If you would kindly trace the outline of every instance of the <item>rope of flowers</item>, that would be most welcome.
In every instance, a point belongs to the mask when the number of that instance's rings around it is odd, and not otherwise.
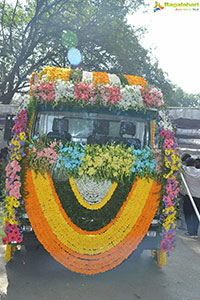
[[[89,235],[80,235],[81,229],[74,230],[75,226],[64,211],[57,196],[53,195],[51,185],[49,184],[49,180],[43,178],[43,176],[38,174],[37,178],[33,178],[33,181],[36,193],[38,196],[38,200],[45,216],[54,233],[61,239],[63,243],[67,245],[74,250],[84,254],[90,250],[91,254],[100,253],[104,248],[104,251],[115,245],[126,236],[130,229],[136,221],[144,206],[152,185],[152,181],[148,182],[144,180],[139,181],[134,190],[132,195],[126,205],[122,206],[123,208],[122,212],[115,222],[105,231],[101,235],[95,234],[95,239],[91,231]],[[137,197],[137,202],[133,200]],[[43,188],[45,182],[45,191]],[[90,248],[94,246],[94,250]],[[146,190],[143,189],[145,185]]]
[[[136,86],[141,85],[139,86],[144,87],[148,85],[147,81],[145,81],[142,77],[138,76],[126,75],[123,76],[128,80],[129,85],[134,85]]]
[[[64,81],[69,81],[70,75],[70,73],[71,69],[61,68],[47,66],[46,68],[42,70],[39,74],[39,80],[41,80],[44,74],[45,76],[46,74],[46,79],[44,79],[48,82],[49,81],[53,81],[57,79],[66,80]]]
[[[6,246],[6,253],[5,257],[7,261],[9,261],[15,247],[10,243],[20,243],[22,240],[22,233],[20,227],[19,228],[18,210],[23,203],[23,201],[21,198],[20,187],[21,189],[20,175],[21,167],[19,163],[25,155],[24,150],[24,143],[26,139],[27,125],[27,114],[26,110],[22,110],[18,115],[15,120],[15,124],[12,130],[13,132],[13,137],[10,144],[9,149],[9,161],[6,167],[6,175],[5,198],[5,214],[3,222],[5,226],[4,232],[6,233],[6,237],[2,237],[2,241]]]
[[[151,143],[153,149],[154,147],[155,133],[155,123],[152,119],[151,124]]]
[[[41,80],[44,74],[45,76],[46,74],[46,81],[53,81],[57,79],[68,81],[70,80],[70,73],[74,71],[74,70],[62,68],[53,67],[47,66],[45,69],[40,72],[39,76],[39,80]],[[85,78],[87,83],[89,78],[89,82],[95,84],[93,85],[100,84],[111,84],[111,80],[110,79],[113,74],[108,74],[105,72],[89,72],[83,71],[82,73],[79,69],[78,71],[82,74],[81,76],[84,80]],[[139,85],[143,87],[149,84],[145,81],[142,77],[138,76],[128,75],[122,75],[119,77],[123,76],[128,81],[129,85]],[[120,82],[120,78],[119,80],[115,78],[113,82]],[[114,76],[119,78],[118,76],[114,74]]]
[[[102,84],[108,84],[110,83],[108,74],[105,72],[92,72],[93,76],[93,85]]]
[[[76,225],[68,215],[63,209],[63,206],[60,205],[61,202],[55,189],[54,186],[53,182],[50,176],[48,174],[49,178],[49,182],[51,187],[51,190],[53,194],[57,204],[59,207],[62,213],[64,218],[66,218],[66,221],[78,232],[82,234],[86,234],[90,233],[91,234],[100,234],[104,232],[108,229],[110,228],[110,227],[121,215],[128,202],[133,195],[137,182],[135,181],[131,187],[126,198],[126,199],[123,200],[121,205],[116,214],[113,214],[111,220],[105,225],[95,230],[82,229],[81,226]],[[102,209],[107,206],[105,204],[105,206],[100,209]],[[140,182],[140,187],[142,184],[142,182]],[[95,211],[98,212],[99,210]]]
[[[32,130],[33,122],[35,115],[35,113],[32,113],[31,117],[29,121],[28,132],[28,137],[31,138],[31,134]]]
[[[177,198],[179,191],[178,173],[181,166],[180,157],[179,153],[177,149],[177,144],[174,138],[174,132],[172,124],[167,114],[160,110],[158,117],[158,128],[160,132],[161,153],[161,160],[165,161],[161,171],[163,184],[162,194],[161,209],[160,222],[162,225],[161,242],[160,246],[162,261],[166,261],[166,254],[168,255],[173,249],[175,245],[176,221],[175,222],[176,212],[176,204]],[[162,262],[160,265],[164,264]]]
[[[143,210],[135,221],[131,230],[128,230],[127,234],[124,239],[120,239],[115,245],[111,244],[109,249],[108,244],[103,250],[103,254],[98,243],[96,246],[94,242],[90,244],[94,247],[98,247],[99,251],[89,248],[87,243],[87,253],[84,249],[80,249],[79,240],[73,239],[71,237],[71,233],[75,235],[79,233],[70,227],[70,235],[66,237],[66,232],[60,236],[57,231],[58,237],[55,233],[55,224],[52,225],[44,211],[44,207],[39,203],[42,199],[38,199],[38,192],[35,188],[39,186],[32,183],[35,179],[35,175],[27,174],[26,181],[28,190],[32,193],[26,200],[26,206],[29,217],[39,240],[41,240],[46,249],[50,252],[52,256],[65,266],[73,271],[88,274],[94,274],[108,270],[114,267],[123,261],[132,251],[134,246],[136,247],[148,229],[151,222],[150,220],[153,216],[157,208],[159,195],[158,193],[160,188],[155,182],[152,183]],[[91,231],[84,235],[87,241],[94,238],[98,240],[104,247],[106,242],[101,239],[102,234],[93,235],[91,239]],[[69,248],[62,243],[68,239],[72,239],[72,243],[77,242],[77,248],[74,253],[73,244],[69,244]],[[135,194],[135,201],[140,199],[139,194],[141,191],[139,188],[137,198]],[[58,229],[62,230],[63,223]],[[116,221],[111,227],[115,226]],[[117,230],[122,231],[121,227]],[[107,234],[107,229],[104,233]],[[81,241],[83,237],[81,234]],[[124,207],[122,214],[124,213]],[[43,227],[46,230],[42,230]],[[38,177],[36,177],[37,182]],[[130,202],[130,199],[127,204]]]

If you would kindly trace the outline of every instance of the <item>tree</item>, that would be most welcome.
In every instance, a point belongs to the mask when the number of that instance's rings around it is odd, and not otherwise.
[[[63,30],[70,29],[77,33],[79,41],[79,47],[84,57],[84,64],[86,69],[91,70],[98,70],[114,72],[121,72],[143,76],[148,68],[149,64],[147,53],[140,45],[137,36],[137,32],[126,23],[126,16],[128,12],[134,11],[143,4],[143,0],[137,1],[125,1],[117,0],[113,1],[109,0],[105,1],[101,0],[66,0],[34,0],[36,1],[27,0],[23,5],[17,0],[14,6],[6,4],[5,0],[0,1],[1,20],[0,57],[0,72],[1,76],[0,93],[0,102],[8,104],[15,93],[21,91],[28,83],[28,78],[33,71],[37,71],[47,64],[63,67],[69,66],[66,56],[67,49],[62,46],[60,42],[61,36]]]
[[[152,64],[150,51],[148,51],[141,46],[139,41],[141,30],[127,24],[126,16],[128,12],[136,11],[140,6],[144,4],[143,0],[135,1],[121,0],[27,0],[22,3],[17,0],[14,6],[6,4],[6,0],[0,0],[0,10],[1,14],[0,25],[1,34],[0,39],[0,102],[9,104],[12,99],[14,94],[20,92],[29,85],[29,78],[31,73],[35,71],[40,71],[44,66],[49,65],[61,67],[71,67],[66,57],[67,49],[61,43],[61,37],[63,30],[71,30],[77,34],[78,38],[78,46],[83,56],[83,61],[82,68],[87,70],[106,71],[113,73],[133,74],[144,77],[150,85],[155,86],[161,89],[167,102],[171,102],[173,91],[173,87],[170,81],[166,79],[166,74],[158,67],[158,63]]]
[[[34,1],[36,2],[28,1],[23,7],[17,0],[15,6],[8,5],[5,0],[0,2],[1,18],[1,35],[0,46],[1,44],[0,59],[1,80],[0,89],[0,101],[6,104],[10,102],[14,94],[25,86],[28,75],[51,59],[54,54],[49,51],[48,46],[49,42],[48,37],[52,40],[57,35],[61,25],[58,23],[60,14],[64,8],[64,5],[68,4],[70,9],[73,5],[72,1]],[[47,46],[44,53],[41,52],[44,50],[45,42]]]
[[[169,104],[174,107],[195,107],[199,106],[200,102],[200,94],[189,94],[183,91],[181,88],[174,85],[173,91],[173,95]]]

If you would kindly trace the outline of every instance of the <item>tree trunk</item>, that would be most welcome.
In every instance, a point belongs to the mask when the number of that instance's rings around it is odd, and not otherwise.
[[[11,101],[13,97],[14,93],[14,91],[11,91],[7,93],[0,96],[0,103],[5,104],[10,104]]]

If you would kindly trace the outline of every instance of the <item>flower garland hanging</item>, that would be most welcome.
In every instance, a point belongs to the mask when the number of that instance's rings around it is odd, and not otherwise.
[[[176,214],[176,202],[179,191],[179,184],[177,180],[178,172],[181,167],[180,156],[177,149],[177,145],[174,139],[174,133],[172,125],[167,114],[161,111],[158,116],[158,123],[160,134],[160,141],[162,145],[162,154],[164,162],[163,170],[162,174],[163,174],[164,183],[163,185],[162,212],[160,216],[160,222],[162,225],[162,231],[161,236],[162,238],[160,247],[162,251],[168,254],[172,251],[175,245],[175,232],[176,224],[175,220]]]
[[[39,174],[36,178],[34,174],[27,173],[27,187],[30,192],[30,196],[26,200],[26,209],[35,231],[38,238],[53,257],[65,266],[73,271],[86,274],[94,274],[111,269],[123,261],[132,251],[138,244],[148,229],[151,219],[157,208],[159,195],[158,192],[160,188],[155,182],[143,179],[134,184],[132,190],[123,206],[114,220],[104,228],[96,232],[90,232],[84,231],[74,225],[63,210],[53,188],[50,176],[46,179]],[[47,209],[50,204],[51,210]],[[45,182],[46,189],[43,188]],[[132,205],[133,200],[136,205]],[[133,224],[128,226],[128,223]]]
[[[21,167],[19,163],[25,155],[24,150],[24,144],[26,139],[27,125],[27,114],[26,110],[22,110],[18,115],[15,120],[15,124],[12,130],[13,134],[9,149],[9,161],[6,167],[6,171],[5,202],[5,214],[4,221],[6,237],[2,237],[2,241],[8,248],[9,243],[13,243],[17,244],[21,243],[23,238],[21,228],[17,226],[20,225],[18,217],[18,209],[25,201],[21,199],[21,195],[20,188],[21,188],[20,175]],[[6,255],[8,261],[9,259],[9,255]]]

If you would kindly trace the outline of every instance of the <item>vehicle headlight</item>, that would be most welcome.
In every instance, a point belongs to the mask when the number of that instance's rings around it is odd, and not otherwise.
[[[156,237],[157,233],[156,231],[148,231],[147,234],[148,237]]]
[[[29,232],[33,231],[32,227],[29,225],[24,225],[23,228],[24,233],[25,232]]]

